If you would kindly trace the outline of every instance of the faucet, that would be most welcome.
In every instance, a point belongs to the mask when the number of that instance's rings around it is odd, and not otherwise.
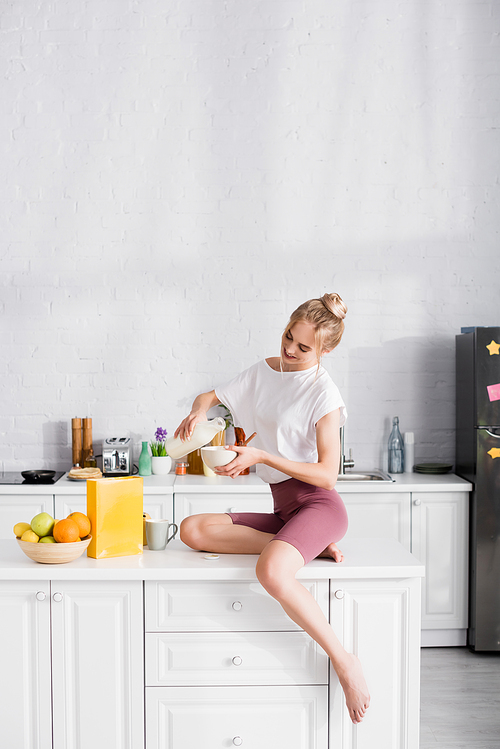
[[[343,425],[340,429],[340,458],[339,475],[345,475],[345,468],[353,468],[355,464],[352,458],[352,450],[350,447],[349,454],[349,459],[346,459],[344,452],[344,428]]]

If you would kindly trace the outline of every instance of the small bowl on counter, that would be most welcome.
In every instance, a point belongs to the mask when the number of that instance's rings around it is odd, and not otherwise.
[[[90,535],[82,540],[70,543],[36,543],[22,540],[18,538],[17,541],[22,551],[31,559],[36,562],[50,564],[67,563],[75,560],[81,556],[87,548],[92,538]]]

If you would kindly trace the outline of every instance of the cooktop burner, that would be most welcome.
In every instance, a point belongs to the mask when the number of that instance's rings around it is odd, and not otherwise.
[[[52,479],[40,480],[25,480],[19,471],[13,471],[11,472],[0,472],[0,484],[7,485],[16,485],[23,484],[28,485],[53,484],[64,475],[65,471],[57,471]]]

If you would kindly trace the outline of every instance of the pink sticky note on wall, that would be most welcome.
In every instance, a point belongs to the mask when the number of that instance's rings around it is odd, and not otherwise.
[[[490,402],[491,401],[495,401],[500,400],[500,383],[492,385],[488,386],[487,387]]]

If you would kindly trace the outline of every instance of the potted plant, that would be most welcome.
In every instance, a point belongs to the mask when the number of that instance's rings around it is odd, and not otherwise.
[[[164,475],[170,472],[172,463],[171,458],[167,453],[165,445],[165,441],[167,436],[167,431],[161,427],[157,427],[155,434],[155,440],[150,443],[152,468],[152,473],[158,475]]]

